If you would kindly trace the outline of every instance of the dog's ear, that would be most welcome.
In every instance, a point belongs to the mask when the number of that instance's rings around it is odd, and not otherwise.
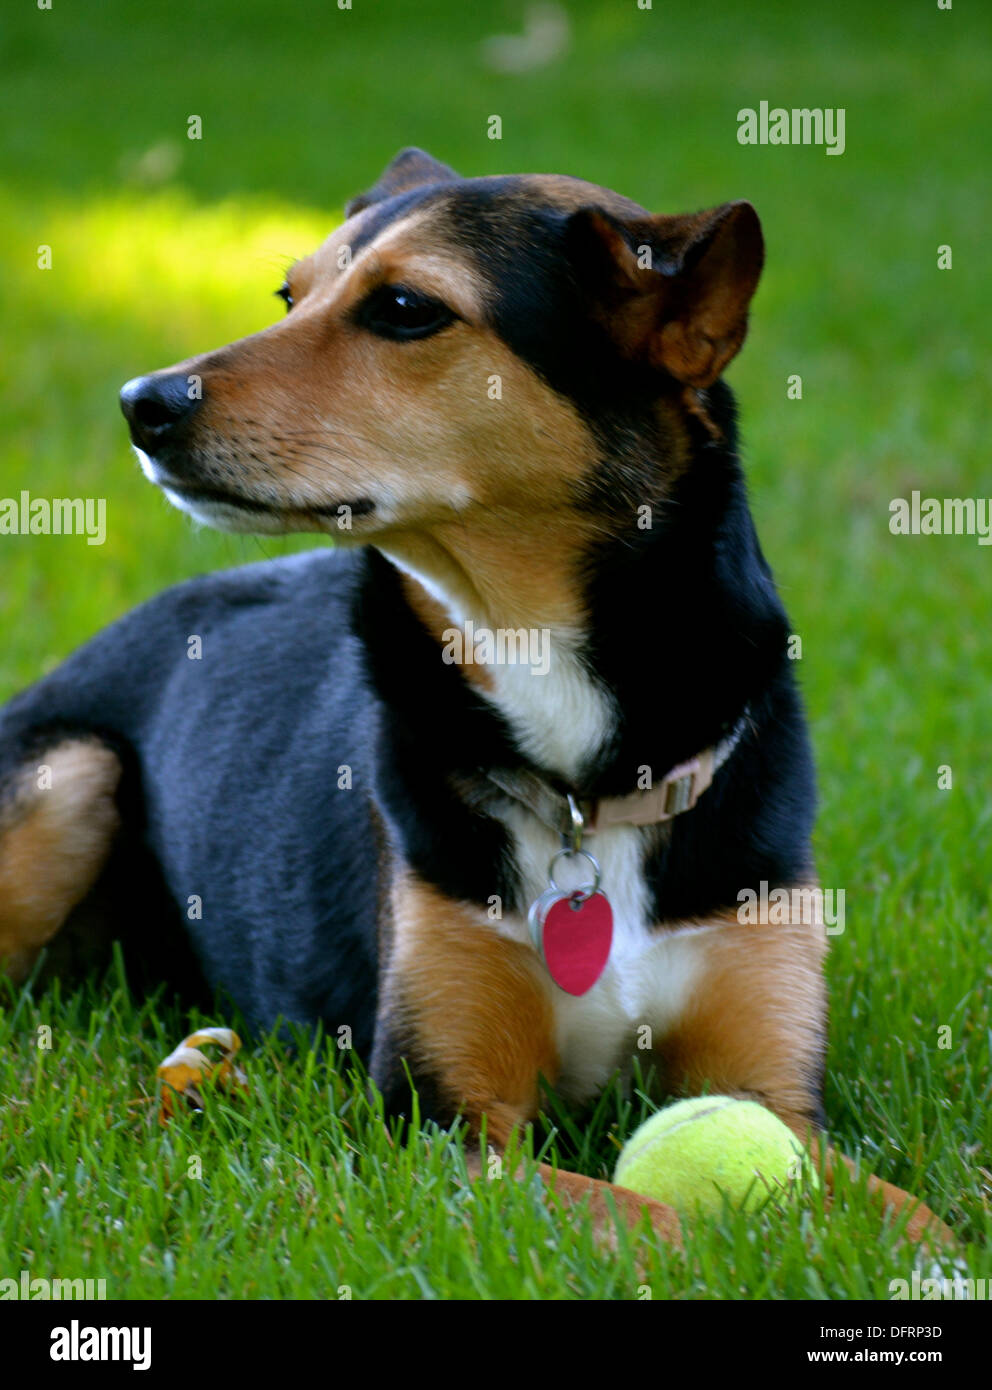
[[[385,169],[376,184],[368,190],[352,199],[346,204],[345,215],[349,217],[371,205],[385,200],[411,188],[430,183],[455,181],[459,178],[455,171],[418,148],[410,147],[400,151]]]
[[[581,283],[590,291],[595,312],[625,355],[648,361],[689,387],[704,388],[712,384],[738,351],[745,337],[749,304],[760,277],[764,251],[760,221],[750,202],[738,201],[692,215],[620,219],[595,206],[572,213],[566,228],[566,244]]]

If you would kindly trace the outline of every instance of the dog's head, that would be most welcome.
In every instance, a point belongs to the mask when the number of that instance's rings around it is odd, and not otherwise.
[[[222,529],[272,532],[318,529],[355,542],[400,537],[485,519],[536,522],[589,509],[592,503],[645,500],[643,489],[603,475],[626,452],[626,469],[679,469],[689,414],[705,419],[705,392],[741,346],[764,251],[758,217],[746,201],[687,216],[655,216],[615,193],[574,178],[537,175],[464,179],[419,150],[399,154],[376,185],[347,206],[347,220],[317,251],[292,267],[280,292],[289,313],[273,328],[126,384],[121,403],[145,472],[181,508]]]

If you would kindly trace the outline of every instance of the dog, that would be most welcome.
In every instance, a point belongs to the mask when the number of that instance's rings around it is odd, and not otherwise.
[[[336,546],[184,582],[125,616],[7,706],[0,721],[0,955],[16,980],[66,947],[68,960],[109,932],[163,979],[225,991],[256,1030],[283,1020],[349,1032],[390,1113],[409,1114],[411,1081],[424,1117],[466,1124],[500,1150],[537,1115],[541,1076],[569,1102],[585,1103],[640,1052],[675,1096],[714,1092],[758,1099],[805,1141],[821,1134],[826,1011],[823,920],[741,923],[740,890],[813,888],[814,767],[788,645],[790,626],[756,536],[737,452],[734,399],[721,374],[741,347],[764,256],[760,219],[744,200],[689,215],[653,215],[628,198],[570,176],[462,177],[420,150],[401,151],[325,244],[286,273],[286,317],[261,333],[126,383],[120,399],[142,470],[182,512],[225,531],[329,533]],[[617,1215],[679,1243],[680,1220],[670,1207],[600,1180],[541,1167],[550,1187],[604,1228]],[[872,1178],[882,1205],[905,1213],[911,1238],[947,1230],[907,1193]]]

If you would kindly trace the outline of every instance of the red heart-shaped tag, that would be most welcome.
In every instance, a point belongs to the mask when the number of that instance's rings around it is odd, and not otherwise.
[[[584,898],[578,893],[563,897],[552,903],[544,916],[541,933],[541,949],[547,969],[560,988],[572,995],[583,995],[597,982],[606,967],[612,943],[613,925],[612,909],[604,893],[597,891]]]

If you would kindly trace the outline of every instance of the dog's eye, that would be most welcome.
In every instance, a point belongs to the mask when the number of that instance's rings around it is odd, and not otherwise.
[[[429,296],[402,286],[388,285],[375,289],[358,309],[358,321],[377,335],[396,340],[408,340],[429,336],[450,324],[456,316],[444,303]]]
[[[276,297],[282,298],[286,305],[287,312],[293,308],[294,302],[290,288],[288,284],[284,283],[279,289],[274,292]]]

